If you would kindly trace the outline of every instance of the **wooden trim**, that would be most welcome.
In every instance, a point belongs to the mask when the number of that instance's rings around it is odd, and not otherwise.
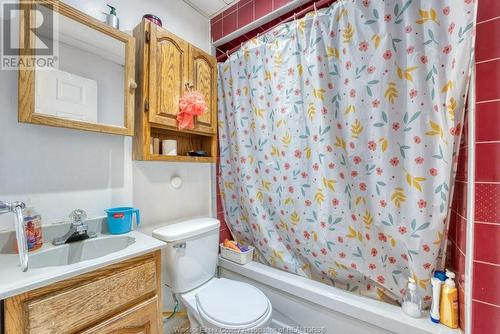
[[[128,34],[124,32],[114,28],[107,25],[95,18],[71,6],[66,4],[59,0],[27,0],[26,2],[33,4],[39,4],[51,9],[53,8],[55,11],[62,15],[70,18],[80,23],[121,41],[125,43],[129,43],[133,41],[133,37]]]
[[[125,108],[124,113],[124,125],[127,130],[127,136],[134,136],[134,121],[135,93],[137,86],[135,78],[135,46],[135,38],[130,36],[130,40],[126,42],[125,59],[125,71],[124,94],[124,104]]]
[[[120,41],[125,44],[124,121],[124,126],[119,126],[59,118],[51,115],[35,114],[35,80],[36,70],[25,65],[24,61],[20,64],[18,72],[18,118],[19,122],[45,125],[119,135],[134,136],[134,99],[136,83],[134,78],[135,58],[135,38],[119,30],[108,26],[96,19],[58,0],[29,0],[20,2],[20,9],[31,9],[38,3],[60,14]],[[29,34],[29,26],[33,26],[35,18],[30,10],[24,12],[28,16],[20,15],[20,26],[20,58],[25,60],[35,55],[29,48],[36,43],[33,34]],[[25,42],[29,37],[29,43]]]
[[[156,262],[156,279],[158,283],[157,294],[158,298],[157,299],[157,308],[156,306],[157,313],[157,317],[158,325],[157,323],[158,333],[163,333],[163,316],[162,318],[163,311],[163,289],[162,270],[161,251],[159,250],[155,252],[154,251],[153,256]]]
[[[216,161],[216,157],[207,157],[185,156],[177,156],[157,155],[150,155],[150,156],[148,160],[153,161],[157,161],[178,162],[183,162],[204,163],[215,163]]]
[[[146,160],[149,155],[149,149],[147,150],[143,149],[143,147],[150,147],[150,128],[147,126],[149,117],[149,112],[146,108],[146,100],[149,96],[149,53],[150,43],[146,43],[146,35],[149,31],[151,22],[144,20],[132,30],[137,42],[136,49],[136,64],[135,79],[138,86],[137,93],[135,97],[135,134],[133,140],[133,160]]]
[[[126,136],[131,136],[133,135],[128,128],[118,126],[102,124],[98,124],[89,122],[74,120],[66,119],[62,119],[54,116],[38,114],[33,113],[27,123],[43,125],[73,129],[76,129],[94,132],[112,134]]]
[[[30,122],[35,106],[35,71],[30,67],[26,67],[20,64],[18,72],[18,120],[21,122]],[[19,36],[19,42],[21,46],[32,45],[35,43],[31,37],[30,39],[29,27],[34,25],[35,18],[31,15],[34,6],[32,3],[20,2],[20,8],[23,13],[29,13],[26,15],[20,15]],[[26,63],[27,59],[34,56],[34,53],[28,48],[21,47],[19,56],[22,64]]]
[[[154,123],[150,123],[151,127],[174,131],[178,132],[182,134],[191,134],[199,136],[208,137],[213,137],[214,135],[213,133],[201,132],[195,129],[187,129],[179,130],[179,128],[162,124]]]

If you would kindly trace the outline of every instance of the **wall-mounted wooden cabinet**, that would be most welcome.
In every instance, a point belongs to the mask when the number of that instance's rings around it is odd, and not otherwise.
[[[212,162],[216,160],[217,148],[217,66],[215,58],[162,28],[144,20],[133,30],[137,41],[136,68],[136,77],[139,87],[136,97],[136,120],[134,144],[134,159],[140,160]],[[208,106],[207,112],[196,118],[194,128],[189,130],[179,130],[177,126],[177,116],[179,109],[179,100],[185,91],[187,84],[204,95]],[[153,138],[177,140],[177,156],[170,156],[159,154],[154,154],[150,151]],[[208,157],[191,157],[187,156],[188,151],[207,151]]]

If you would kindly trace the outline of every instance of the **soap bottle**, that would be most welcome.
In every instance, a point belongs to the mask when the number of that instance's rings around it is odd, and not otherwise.
[[[119,29],[119,20],[116,14],[116,8],[108,4],[107,5],[110,9],[110,13],[108,14],[104,13],[106,16],[106,24],[114,28]]]
[[[41,216],[37,213],[29,201],[27,206],[23,211],[24,221],[24,225],[26,238],[28,251],[33,251],[38,249],[42,247],[43,243],[42,230],[42,221]]]
[[[422,299],[417,290],[416,283],[414,279],[410,277],[407,288],[404,295],[403,300],[402,309],[404,313],[411,317],[416,318],[421,317],[422,307]]]
[[[458,328],[458,292],[454,281],[455,275],[452,271],[446,270],[446,274],[447,278],[445,282],[441,292],[440,309],[440,322],[445,325],[449,327],[454,329]]]

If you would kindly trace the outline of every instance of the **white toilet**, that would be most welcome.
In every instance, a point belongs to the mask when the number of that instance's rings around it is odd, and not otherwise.
[[[166,242],[168,246],[162,251],[162,273],[164,282],[186,307],[192,329],[202,329],[208,332],[219,330],[239,332],[252,331],[262,328],[267,328],[271,322],[272,306],[267,297],[257,288],[246,283],[222,278],[215,277],[218,257],[219,221],[211,218],[203,218],[185,221],[159,228],[153,231],[153,236]]]

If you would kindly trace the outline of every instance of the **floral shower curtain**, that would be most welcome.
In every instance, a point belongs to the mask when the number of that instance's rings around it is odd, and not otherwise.
[[[410,275],[416,279],[426,298],[430,300],[430,280],[445,242],[446,222],[456,151],[462,124],[473,42],[474,5],[471,0],[445,0],[436,2],[425,0],[347,1],[343,0],[326,9],[308,14],[305,18],[279,26],[271,32],[248,42],[219,67],[219,95],[220,183],[226,219],[239,242],[255,245],[262,261],[275,267],[355,292],[385,300],[399,300]]]

